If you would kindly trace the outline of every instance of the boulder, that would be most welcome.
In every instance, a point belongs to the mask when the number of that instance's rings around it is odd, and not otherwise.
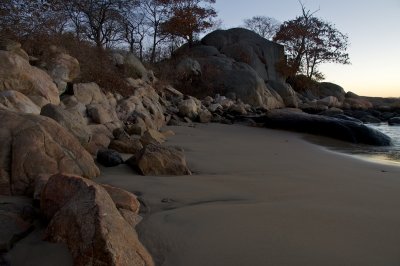
[[[61,98],[62,104],[64,108],[64,109],[73,114],[82,118],[87,125],[90,121],[90,118],[88,117],[86,105],[78,101],[78,99],[73,95],[67,95],[63,94]]]
[[[330,108],[331,107],[341,107],[341,105],[338,99],[334,96],[330,96],[323,98],[317,101],[317,104],[322,105],[324,105]]]
[[[281,45],[270,41],[250,30],[241,28],[232,28],[234,29],[222,30],[217,30],[209,34],[202,39],[202,44],[215,47],[220,53],[232,58],[236,61],[248,64],[251,68],[255,70],[261,79],[267,82],[273,80],[277,82],[283,82],[285,78],[278,72],[276,67],[279,62],[284,59],[284,47]]]
[[[194,76],[201,76],[202,72],[201,71],[201,66],[197,60],[190,58],[185,58],[177,65],[176,70],[176,77],[181,80],[184,80],[190,78]]]
[[[91,138],[91,134],[90,130],[86,125],[84,118],[80,114],[76,112],[72,113],[64,109],[60,106],[55,105],[51,104],[47,104],[49,105],[44,106],[41,111],[41,115],[51,118],[56,121],[78,139],[80,143],[84,146],[88,144]]]
[[[29,55],[21,48],[21,44],[15,41],[9,39],[3,38],[1,38],[0,41],[0,50],[2,50],[12,52],[18,55],[24,59],[28,61],[29,61]]]
[[[100,88],[96,83],[92,82],[93,83],[78,83],[73,85],[73,93],[77,100],[79,102],[85,105],[96,104],[102,103],[106,101],[106,97],[105,96],[102,92]]]
[[[332,96],[337,98],[339,102],[343,102],[346,96],[346,93],[344,89],[340,86],[336,84],[327,82],[321,82],[320,84],[319,82],[317,88],[318,96],[321,98]]]
[[[129,53],[125,55],[124,62],[124,66],[126,71],[126,75],[133,78],[137,78],[141,79],[146,82],[153,82],[155,79],[153,72],[146,69],[142,63],[134,54],[130,53]]]
[[[17,91],[13,90],[6,90],[0,92],[0,109],[3,109],[17,112],[26,113],[36,114],[40,114],[40,108],[28,98],[28,97],[21,93]]]
[[[211,122],[212,118],[212,114],[206,109],[203,109],[202,111],[201,109],[198,116],[200,123],[207,123]]]
[[[161,103],[160,98],[152,86],[148,85],[139,87],[135,90],[133,95],[129,97],[118,102],[117,109],[116,107],[117,114],[120,120],[131,124],[135,124],[139,122],[139,118],[144,122],[147,128],[158,130],[165,125],[164,107]]]
[[[56,47],[53,46],[49,48],[50,52],[45,63],[45,67],[48,73],[56,84],[58,88],[60,95],[64,93],[67,88],[67,84],[77,78],[80,72],[80,67],[79,63],[77,59],[67,54],[58,52]]]
[[[319,113],[327,111],[330,108],[324,104],[322,104],[317,101],[311,101],[309,102],[303,103],[299,105],[299,108],[305,112],[307,113],[314,114],[319,114]]]
[[[218,110],[222,110],[223,108],[223,106],[221,104],[217,103],[213,104],[211,104],[208,108],[209,111],[212,112],[216,112]]]
[[[108,148],[116,151],[122,153],[134,154],[141,150],[143,147],[142,142],[138,139],[130,138],[128,139],[116,140],[112,140]]]
[[[74,261],[74,265],[80,266],[87,265],[103,265],[120,266],[141,265],[152,266],[154,264],[150,255],[139,241],[136,233],[131,226],[121,215],[116,208],[116,204],[104,188],[97,184],[89,180],[80,177],[61,175],[53,175],[49,180],[42,194],[41,201],[41,209],[44,214],[50,221],[46,231],[45,239],[48,241],[66,244],[72,255]]]
[[[91,138],[88,144],[86,145],[85,146],[86,150],[90,152],[93,156],[96,156],[98,151],[101,149],[105,149],[109,146],[110,142],[113,137],[113,135],[110,131],[105,125],[99,124],[92,124],[87,126],[89,129],[91,133]]]
[[[139,117],[136,118],[136,123],[133,125],[128,125],[127,128],[127,132],[131,135],[137,135],[141,136],[146,132],[147,128],[147,126],[143,119],[142,119]]]
[[[392,126],[396,126],[400,125],[400,117],[392,117],[394,118],[390,118],[388,121],[388,124]]]
[[[267,83],[270,87],[280,95],[286,107],[290,107],[297,108],[299,105],[300,101],[297,95],[297,94],[290,85],[282,82],[271,81]]]
[[[108,185],[104,184],[100,185],[105,189],[112,199],[118,209],[124,209],[132,212],[136,214],[138,214],[140,209],[140,203],[135,195],[125,190]]]
[[[368,109],[373,108],[373,104],[369,101],[366,99],[361,98],[363,97],[359,97],[355,98],[346,98],[343,104],[343,108],[346,109],[359,109],[364,110]]]
[[[378,124],[382,122],[380,119],[374,116],[370,115],[365,115],[367,116],[363,116],[360,120],[365,123],[373,123]]]
[[[209,57],[205,58],[197,58],[197,60],[202,66],[202,74],[200,87],[209,88],[217,88],[217,91],[213,91],[214,93],[235,94],[237,99],[241,99],[244,103],[247,103],[256,107],[263,107],[269,109],[279,108],[284,106],[282,98],[274,91],[268,89],[263,79],[258,76],[257,72],[248,65],[244,63],[238,62],[230,58],[218,57]]]
[[[29,61],[19,55],[9,51],[0,50],[0,91],[13,90],[20,92],[32,100],[37,106],[41,107],[49,103],[58,105],[60,102],[58,89],[49,75],[44,71],[29,64]]]
[[[42,174],[52,175],[60,172],[79,175],[88,178],[92,178],[98,176],[100,172],[89,153],[81,146],[77,139],[55,121],[47,117],[29,114],[21,114],[8,111],[0,110],[0,120],[2,124],[0,128],[0,139],[1,143],[0,160],[0,194],[28,195],[32,195],[33,193],[35,179]]]
[[[14,245],[17,242],[26,236],[26,235],[33,230],[33,219],[34,211],[31,200],[27,198],[21,197],[8,197],[0,196],[0,253],[6,252],[10,250]]]
[[[89,104],[91,105],[87,105],[88,116],[92,119],[92,122],[99,124],[105,124],[113,122],[119,120],[115,111],[110,105],[100,104]]]
[[[259,120],[264,122],[265,127],[275,128],[308,133],[330,137],[354,143],[360,143],[379,146],[388,146],[392,144],[390,137],[384,134],[379,131],[358,123],[352,121],[329,117],[316,115],[307,114],[302,112],[286,110],[273,110]]]
[[[131,166],[141,174],[146,176],[151,175],[159,176],[160,175],[190,175],[191,173],[187,166],[186,161],[184,154],[180,149],[174,147],[158,146],[160,145],[149,144],[142,149],[139,153],[128,160],[127,163]]]
[[[124,163],[124,161],[121,156],[117,151],[109,149],[102,149],[98,151],[96,161],[97,159],[97,162],[106,167],[114,167]]]
[[[238,103],[233,105],[229,108],[229,113],[236,115],[245,115],[247,114],[246,105],[242,103]]]
[[[187,117],[193,120],[193,119],[197,118],[199,110],[198,106],[195,101],[194,99],[190,98],[191,99],[182,100],[179,104],[178,109],[179,107],[179,114],[183,117]]]
[[[267,109],[271,109],[284,107],[284,103],[280,95],[274,91],[274,86],[278,88],[285,83],[285,78],[276,70],[276,65],[284,59],[284,50],[283,46],[269,41],[261,37],[257,34],[249,30],[237,28],[228,30],[218,30],[209,34],[202,39],[200,44],[190,47],[185,46],[176,51],[174,60],[178,61],[177,65],[187,65],[188,60],[197,61],[201,67],[201,77],[198,72],[186,71],[186,76],[191,75],[190,77],[186,77],[185,82],[178,82],[177,86],[185,89],[188,85],[196,88],[195,96],[204,97],[204,93],[211,94],[220,93],[226,95],[231,94],[235,96],[234,100],[240,99],[245,103],[258,107],[262,107]],[[274,83],[273,87],[268,87],[266,83],[270,84]]]
[[[161,133],[155,130],[150,129],[144,133],[140,140],[144,147],[145,146],[149,144],[161,144],[165,142],[166,141],[166,137]]]

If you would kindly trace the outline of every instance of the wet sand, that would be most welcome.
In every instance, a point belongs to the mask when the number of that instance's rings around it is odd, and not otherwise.
[[[306,141],[298,134],[261,128],[253,128],[235,125],[199,125],[195,128],[185,127],[169,127],[177,133],[167,144],[183,147],[194,176],[172,177],[144,177],[136,175],[125,164],[115,168],[102,168],[102,176],[95,181],[110,184],[140,194],[147,207],[147,214],[138,228],[141,239],[153,255],[158,265],[286,265],[386,265],[400,265],[400,167],[369,162],[336,153]]]

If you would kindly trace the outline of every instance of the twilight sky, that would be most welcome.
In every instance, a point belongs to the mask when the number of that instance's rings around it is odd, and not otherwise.
[[[320,9],[315,15],[335,24],[341,32],[348,34],[350,43],[349,51],[351,65],[325,64],[319,68],[325,75],[327,81],[339,84],[347,91],[352,91],[360,95],[373,96],[400,97],[400,0],[302,0],[306,7],[312,11]],[[224,28],[236,27],[242,25],[244,19],[257,15],[271,16],[281,22],[294,18],[301,13],[301,8],[297,0],[248,0],[244,1],[222,0],[217,0],[215,6]]]

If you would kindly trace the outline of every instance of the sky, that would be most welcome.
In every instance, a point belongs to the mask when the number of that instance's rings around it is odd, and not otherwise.
[[[350,46],[348,50],[350,57],[351,65],[329,64],[322,65],[320,69],[325,75],[325,81],[335,83],[342,86],[347,91],[351,91],[359,95],[389,97],[400,97],[400,0],[303,0],[304,5],[311,11],[319,10],[315,15],[334,24],[338,30],[349,36]],[[222,21],[222,28],[229,28],[241,26],[244,19],[260,15],[274,18],[281,22],[295,18],[301,13],[301,7],[298,0],[248,0],[244,1],[228,0],[217,0],[214,6],[218,12],[218,16]]]

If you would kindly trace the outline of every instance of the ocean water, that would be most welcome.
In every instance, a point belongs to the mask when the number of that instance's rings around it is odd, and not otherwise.
[[[370,151],[366,151],[371,153],[370,156],[375,157],[379,159],[391,161],[395,162],[400,164],[400,126],[390,126],[387,124],[381,123],[383,124],[372,124],[368,125],[368,126],[380,131],[391,137],[393,144],[393,146],[387,147],[376,147],[370,148]]]

